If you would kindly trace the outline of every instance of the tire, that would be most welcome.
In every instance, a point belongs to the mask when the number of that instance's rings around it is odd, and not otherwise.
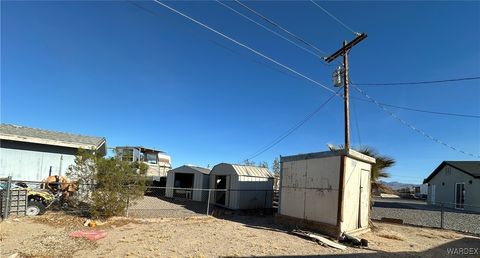
[[[27,216],[34,216],[41,215],[45,213],[46,208],[44,204],[38,201],[33,200],[29,200],[31,201],[28,201],[26,213]]]

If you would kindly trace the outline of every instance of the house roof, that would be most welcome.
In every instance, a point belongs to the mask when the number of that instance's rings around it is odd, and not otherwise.
[[[233,164],[223,163],[219,163],[221,164],[218,164],[212,168],[212,174],[235,174],[243,176],[259,177],[266,178],[273,178],[273,176],[267,168],[253,166]]]
[[[183,173],[187,172],[186,170],[192,170],[195,172],[199,172],[206,175],[210,174],[210,169],[196,166],[188,165],[184,165],[179,167],[178,167],[169,171],[168,173],[180,172],[179,173],[185,172]],[[187,171],[189,172],[191,171]]]
[[[443,161],[423,182],[423,183],[427,183],[434,177],[447,165],[448,165],[454,168],[475,178],[480,178],[480,161]]]
[[[152,148],[150,148],[142,146],[118,146],[114,148],[117,149],[137,149],[141,152],[149,152],[162,153],[166,153],[166,152]]]
[[[106,141],[104,137],[97,137],[80,135],[61,132],[53,131],[22,126],[9,124],[0,124],[0,140],[7,140],[40,144],[58,146],[73,148],[93,149],[97,150],[101,148],[105,150],[105,143]]]

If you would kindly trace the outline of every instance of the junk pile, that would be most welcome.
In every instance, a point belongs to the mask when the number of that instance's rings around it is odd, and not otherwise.
[[[299,230],[293,230],[291,233],[302,237],[308,239],[310,239],[322,245],[328,246],[342,250],[347,250],[347,245],[355,247],[368,247],[368,240],[364,239],[360,239],[354,236],[345,233],[342,233],[339,239],[338,243],[325,237],[318,234],[307,231]]]
[[[317,243],[335,248],[342,250],[346,250],[347,248],[346,246],[342,245],[331,240],[327,238],[311,232],[300,230],[293,230],[292,233],[296,235],[300,236],[304,238],[310,239],[317,242]]]

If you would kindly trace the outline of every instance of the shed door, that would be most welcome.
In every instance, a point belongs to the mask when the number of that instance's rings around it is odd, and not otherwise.
[[[367,227],[368,225],[369,220],[370,198],[369,199],[370,191],[370,171],[362,169],[361,171],[360,180],[360,189],[359,216],[359,228]]]

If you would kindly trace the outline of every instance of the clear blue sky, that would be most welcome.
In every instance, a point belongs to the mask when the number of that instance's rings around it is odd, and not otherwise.
[[[203,166],[224,162],[240,162],[287,130],[313,110],[329,96],[328,92],[297,77],[242,48],[152,2],[138,2],[146,11],[131,3],[118,1],[52,2],[1,2],[1,122],[81,134],[107,137],[108,146],[127,145],[144,145],[164,150],[172,155],[174,166],[190,163]],[[350,56],[351,80],[358,82],[422,81],[480,75],[480,2],[389,2],[318,2],[356,31],[368,32],[368,38],[354,49]],[[401,124],[370,103],[352,101],[352,143],[373,146],[382,153],[394,157],[398,163],[391,171],[393,181],[420,182],[443,160],[469,160],[473,159],[429,140]],[[331,87],[332,68],[321,64],[318,59],[239,16],[215,2],[167,2],[173,7],[201,21]],[[361,87],[379,101],[390,104],[439,111],[480,115],[480,80],[447,84],[386,87]],[[334,52],[344,39],[350,40],[355,36],[309,2],[245,2],[328,53]],[[343,109],[341,99],[334,99],[312,119],[278,145],[254,160],[271,162],[277,156],[326,150],[326,143],[343,143]],[[447,143],[474,154],[480,154],[480,119],[449,117],[392,109],[398,116]],[[247,14],[237,3],[229,2],[230,6]],[[353,96],[361,97],[356,91]]]

